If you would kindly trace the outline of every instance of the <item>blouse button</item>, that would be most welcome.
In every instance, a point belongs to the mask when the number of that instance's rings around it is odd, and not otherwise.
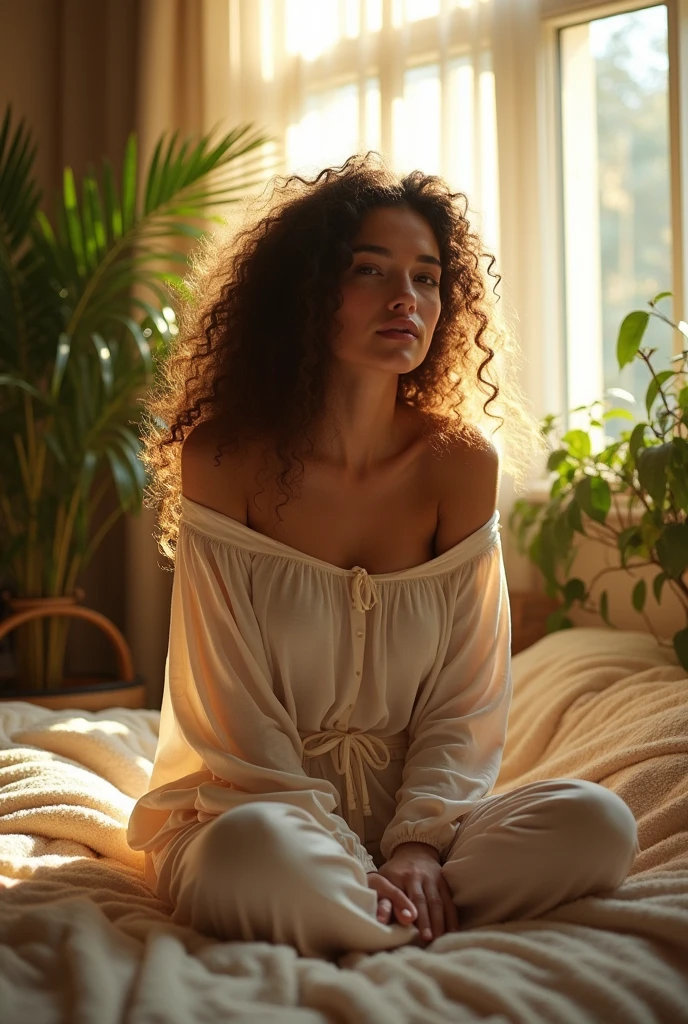
[[[356,632],[357,637],[363,637],[363,631],[360,630]]]
[[[361,670],[356,670],[355,672],[356,676],[360,676],[361,674]]]

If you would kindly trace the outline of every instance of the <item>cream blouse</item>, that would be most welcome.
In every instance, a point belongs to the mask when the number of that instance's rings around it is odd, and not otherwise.
[[[511,694],[510,615],[497,512],[478,531],[423,565],[387,574],[370,574],[361,566],[346,570],[306,554],[183,497],[172,599],[169,644],[158,744],[148,791],[134,806],[126,833],[132,849],[146,851],[146,879],[155,886],[154,860],[180,830],[249,801],[282,801],[307,809],[369,871],[378,867],[405,841],[425,841],[446,857],[461,817],[492,789],[500,766]]]

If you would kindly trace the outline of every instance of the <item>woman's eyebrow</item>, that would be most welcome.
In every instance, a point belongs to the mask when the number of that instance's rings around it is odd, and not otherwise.
[[[371,244],[362,244],[352,247],[352,253],[363,252],[369,252],[389,257],[391,258],[393,254],[391,250],[385,247]],[[417,257],[417,262],[430,263],[442,268],[441,261],[433,256],[426,254],[422,254]]]

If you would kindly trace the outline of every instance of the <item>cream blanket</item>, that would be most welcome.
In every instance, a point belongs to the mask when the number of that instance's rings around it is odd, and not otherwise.
[[[339,1022],[373,1024],[489,1022],[493,1024],[639,1024],[688,1022],[688,680],[671,653],[643,634],[577,628],[550,636],[514,658],[514,696],[507,747],[497,792],[535,779],[568,776],[600,781],[626,799],[639,822],[640,853],[629,878],[613,895],[576,900],[537,919],[445,935],[426,950],[409,946],[375,955],[349,954],[338,965],[298,956],[291,947],[259,943],[219,942],[169,922],[169,908],[150,893],[141,878],[142,856],[127,847],[124,830],[134,801],[145,789],[157,739],[158,711],[52,712],[20,701],[0,705],[0,961],[0,1020],[5,1024],[77,1021],[81,1024],[200,1024],[212,1021]]]

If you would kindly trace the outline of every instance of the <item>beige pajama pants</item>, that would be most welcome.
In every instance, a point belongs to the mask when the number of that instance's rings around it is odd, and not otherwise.
[[[156,865],[159,896],[173,905],[172,920],[223,940],[265,941],[293,945],[301,955],[331,959],[350,951],[374,952],[419,941],[416,925],[382,924],[377,919],[377,893],[368,887],[365,869],[305,810],[285,803],[257,801],[225,812],[209,822],[193,824],[171,842]],[[572,778],[534,782],[503,794],[485,797],[463,818],[441,870],[457,905],[460,929],[535,917],[560,904],[617,887],[625,878],[638,851],[636,821],[623,799],[600,785]]]

